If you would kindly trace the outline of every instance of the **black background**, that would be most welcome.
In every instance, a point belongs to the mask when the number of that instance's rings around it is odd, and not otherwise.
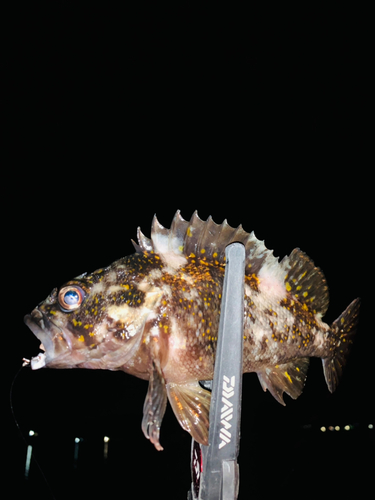
[[[28,482],[23,478],[26,449],[9,409],[7,392],[23,359],[37,354],[38,342],[23,323],[23,316],[48,295],[52,288],[85,271],[92,271],[134,251],[130,241],[139,225],[148,236],[154,212],[167,228],[178,208],[187,220],[196,208],[202,220],[211,215],[218,224],[226,218],[233,227],[241,223],[282,257],[298,245],[323,269],[330,287],[331,303],[325,319],[330,324],[356,296],[362,296],[361,325],[345,375],[335,395],[326,389],[320,360],[313,359],[303,395],[284,408],[262,391],[255,375],[244,376],[239,498],[270,498],[281,493],[320,495],[321,499],[352,491],[361,497],[370,485],[375,436],[367,424],[374,423],[373,330],[373,157],[370,142],[370,70],[368,12],[342,7],[298,10],[247,8],[183,2],[169,6],[140,2],[132,9],[68,5],[18,7],[4,17],[4,160],[2,172],[3,306],[4,412],[9,415],[5,436],[4,458],[14,499],[25,493],[38,493],[39,498],[57,498],[122,498],[139,497],[185,498],[190,485],[190,436],[180,428],[168,407],[160,436],[165,451],[158,453],[142,434],[140,426],[147,383],[121,373],[86,371],[22,370],[13,387],[12,405],[22,432],[38,431],[33,447],[48,484],[33,462]],[[353,430],[320,432],[320,427],[353,424]],[[108,461],[103,461],[103,435],[110,436]],[[83,438],[74,470],[74,437]]]

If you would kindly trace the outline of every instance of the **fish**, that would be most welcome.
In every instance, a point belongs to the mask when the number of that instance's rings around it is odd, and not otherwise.
[[[160,429],[168,400],[180,425],[199,443],[208,445],[210,392],[201,381],[213,380],[225,267],[225,249],[230,243],[241,242],[245,248],[243,335],[243,373],[255,372],[264,391],[268,390],[277,401],[284,405],[284,392],[294,399],[300,395],[305,384],[310,357],[321,357],[324,375],[329,391],[333,392],[339,383],[358,325],[360,298],[355,299],[329,327],[322,319],[329,305],[328,287],[323,273],[304,252],[297,247],[280,261],[253,232],[249,233],[240,226],[233,228],[226,221],[216,224],[211,217],[204,221],[195,213],[186,221],[177,210],[169,229],[162,226],[154,215],[149,239],[137,228],[137,242],[132,240],[135,252],[91,273],[84,273],[55,289],[23,320],[41,343],[41,352],[30,361],[32,370],[44,368],[75,368],[120,370],[149,382],[143,410],[142,431],[158,451],[163,449],[160,443]]]

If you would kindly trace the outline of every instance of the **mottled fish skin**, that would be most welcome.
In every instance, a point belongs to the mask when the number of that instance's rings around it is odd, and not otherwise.
[[[25,321],[47,350],[32,360],[32,367],[83,368],[121,370],[150,381],[144,409],[143,432],[160,450],[159,433],[167,396],[180,423],[199,442],[207,444],[210,394],[199,385],[197,381],[212,379],[219,326],[221,298],[225,268],[225,246],[234,241],[243,242],[246,252],[243,372],[257,372],[262,388],[268,390],[283,405],[283,391],[296,399],[303,389],[310,357],[321,357],[329,390],[333,391],[337,385],[357,324],[360,299],[355,300],[331,327],[321,321],[329,302],[327,285],[323,274],[304,253],[296,249],[280,263],[255,235],[247,233],[240,227],[232,228],[225,222],[219,226],[210,219],[202,221],[195,212],[189,223],[177,212],[168,231],[154,217],[150,240],[138,230],[138,243],[133,242],[136,252],[90,274],[82,275],[53,291],[47,299],[26,317]]]

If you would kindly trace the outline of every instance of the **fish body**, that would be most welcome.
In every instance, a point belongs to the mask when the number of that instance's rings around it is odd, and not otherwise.
[[[177,211],[169,231],[161,226],[155,216],[149,240],[138,228],[138,243],[133,242],[136,252],[90,274],[82,275],[53,290],[46,300],[25,317],[25,322],[40,340],[44,351],[30,361],[32,368],[79,368],[121,370],[149,381],[142,424],[143,433],[161,450],[159,441],[160,427],[168,399],[180,424],[201,444],[208,443],[210,393],[198,383],[213,378],[225,267],[225,247],[237,240],[244,244],[246,253],[244,284],[244,333],[243,372],[256,372],[262,387],[283,404],[283,391],[296,399],[303,390],[310,357],[321,357],[328,387],[331,392],[336,388],[356,330],[359,310],[359,299],[355,300],[330,327],[322,319],[329,303],[328,288],[323,274],[303,252],[297,249],[280,261],[255,236],[244,231],[242,227],[232,228],[225,222],[219,226],[210,219],[202,221],[196,213],[186,222]]]

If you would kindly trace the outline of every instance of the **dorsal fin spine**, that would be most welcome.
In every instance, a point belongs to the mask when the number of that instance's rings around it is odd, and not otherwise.
[[[171,227],[169,231],[168,242],[168,250],[182,255],[184,247],[184,240],[186,232],[188,226],[188,222],[181,217],[179,209],[175,215],[172,222]]]
[[[137,233],[137,237],[139,246],[142,250],[143,251],[152,251],[153,249],[153,245],[151,240],[144,235],[141,231],[140,227],[138,227]]]

